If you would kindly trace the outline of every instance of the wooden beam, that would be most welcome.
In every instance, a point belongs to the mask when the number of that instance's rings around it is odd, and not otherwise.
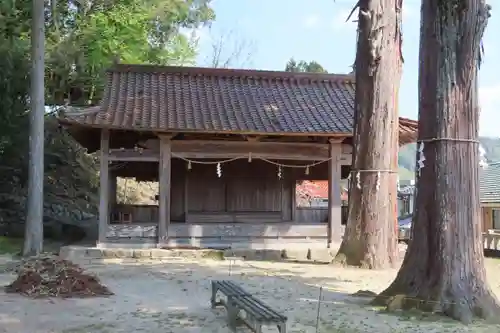
[[[171,140],[179,134],[180,133],[155,133],[161,141],[161,139],[167,140]]]
[[[113,149],[109,151],[109,158],[108,156],[109,161],[120,161],[141,162],[158,162],[160,159],[160,152],[156,150],[146,149],[142,149]]]
[[[349,144],[342,144],[341,147],[342,147],[341,149],[343,154],[352,154],[353,150],[353,146]]]
[[[257,136],[247,135],[243,137],[249,142],[257,142],[261,140],[262,138],[262,136]]]
[[[186,158],[225,158],[244,157],[251,153],[253,157],[259,158],[276,159],[305,160],[324,160],[328,159],[328,144],[300,143],[272,142],[252,142],[222,141],[207,141],[189,140],[183,141],[175,139],[172,143],[172,153],[178,156]]]
[[[270,142],[219,141],[177,140],[171,140],[171,150],[174,155],[179,157],[200,159],[213,158],[219,159],[239,157],[246,157],[250,153],[256,158],[291,160],[325,160],[329,158],[328,148],[330,144],[304,143]],[[160,148],[156,149],[113,149],[109,151],[108,161],[137,162],[159,162],[160,158]],[[341,163],[344,165],[350,165],[352,160],[352,155],[347,145],[342,145],[344,151],[341,156]],[[152,140],[149,145],[154,146]]]
[[[160,145],[160,155],[161,157],[159,165],[159,210],[158,233],[158,244],[160,247],[164,245],[168,242],[168,226],[170,225],[171,209],[171,143],[172,141],[168,138],[161,138]]]
[[[110,190],[109,173],[109,162],[108,158],[109,144],[109,131],[105,129],[101,130],[100,151],[100,192],[99,215],[98,242],[101,243],[105,243],[106,239],[106,235],[109,219],[110,214],[109,207],[109,194]]]
[[[341,144],[343,142],[344,138],[329,138],[328,141],[331,144]]]
[[[329,152],[330,158],[328,172],[328,220],[327,235],[328,241],[327,246],[330,247],[334,238],[333,231],[335,230],[334,223],[341,224],[341,195],[340,191],[341,169],[341,165],[340,160],[342,148],[340,144],[331,142],[329,146]]]

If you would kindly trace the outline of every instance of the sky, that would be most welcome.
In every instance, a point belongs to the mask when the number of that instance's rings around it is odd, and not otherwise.
[[[236,49],[242,49],[241,56],[230,66],[234,68],[250,68],[268,70],[284,70],[287,61],[292,57],[297,60],[316,61],[331,73],[341,74],[350,72],[355,56],[356,22],[345,22],[356,0],[212,0],[217,17],[211,27],[198,30],[200,53],[197,60],[199,66],[209,66],[209,60],[212,56],[214,43],[224,42],[222,58],[227,57]],[[500,39],[494,39],[494,31],[500,31],[500,10],[494,7],[484,38],[485,55],[479,76],[479,90],[481,107],[480,122],[480,136],[500,137],[500,113],[496,111],[500,106],[500,61],[494,61],[500,58]],[[414,119],[418,118],[418,62],[420,11],[420,0],[404,0],[403,17],[403,48],[404,64],[400,92],[400,116]]]

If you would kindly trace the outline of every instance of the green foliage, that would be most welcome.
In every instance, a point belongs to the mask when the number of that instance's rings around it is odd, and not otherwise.
[[[212,21],[215,17],[208,0],[98,0],[87,3],[75,0],[71,1],[53,0],[51,15],[47,15],[48,38],[47,49],[47,99],[50,104],[61,105],[65,104],[78,105],[96,104],[100,100],[103,87],[103,72],[115,61],[126,63],[144,63],[164,65],[178,65],[193,64],[196,56],[196,41],[190,39],[180,32],[182,28],[194,28]]]
[[[302,60],[298,62],[293,59],[295,58],[291,58],[287,63],[285,69],[285,71],[292,72],[296,72],[317,73],[328,73],[320,64],[315,61],[313,61],[307,62]]]
[[[12,6],[6,1],[1,1],[0,6],[0,87],[0,165],[5,165],[2,160],[3,155],[13,149],[19,149],[13,145],[13,138],[18,134],[17,128],[23,121],[23,116],[26,112],[27,108],[27,99],[29,83],[28,73],[29,71],[29,62],[28,58],[29,50],[29,43],[19,37],[29,26],[17,23],[23,19],[23,13],[17,8]]]
[[[23,240],[22,238],[8,238],[4,236],[0,236],[0,255],[3,254],[16,254],[20,253],[22,248]]]
[[[193,63],[197,53],[197,44],[182,33],[182,28],[194,28],[211,22],[215,17],[209,0],[46,0],[45,22],[46,32],[46,104],[56,108],[68,104],[76,106],[94,104],[100,100],[104,84],[104,70],[117,60],[124,63],[141,63],[182,65]],[[0,233],[6,225],[17,225],[24,220],[28,176],[27,172],[29,137],[29,86],[31,15],[32,0],[0,0],[0,125]],[[50,223],[80,221],[97,212],[98,192],[98,171],[95,157],[86,153],[71,136],[59,127],[55,118],[47,114],[45,136],[44,221]]]
[[[68,222],[84,219],[84,214],[97,214],[98,192],[97,161],[95,157],[87,154],[71,136],[60,128],[55,117],[49,115],[46,120],[45,147],[44,214],[46,222]],[[3,163],[0,169],[0,223],[6,224],[6,228],[12,234],[11,224],[24,220],[27,189],[28,134],[29,126],[28,117],[24,116],[22,125],[18,127],[19,135],[13,139],[18,148],[3,155]],[[18,235],[20,231],[18,228],[14,233]]]

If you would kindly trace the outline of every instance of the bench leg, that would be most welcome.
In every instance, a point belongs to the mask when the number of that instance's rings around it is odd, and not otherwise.
[[[228,297],[226,307],[228,316],[228,320],[229,328],[233,331],[235,331],[238,325],[238,318],[239,310],[234,303],[232,297]]]
[[[286,333],[286,323],[281,323],[277,325],[279,333]]]
[[[214,309],[217,305],[216,299],[216,295],[218,290],[217,286],[213,283],[212,282],[212,287],[211,304],[212,309]]]

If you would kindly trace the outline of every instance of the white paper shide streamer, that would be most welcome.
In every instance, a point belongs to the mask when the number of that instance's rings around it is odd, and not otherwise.
[[[376,186],[376,190],[377,192],[380,188],[381,180],[381,175],[380,170],[379,172],[377,172]]]
[[[418,171],[419,177],[421,174],[421,169],[425,167],[424,162],[426,159],[424,155],[424,143],[422,142],[421,141],[418,147],[418,154],[419,158],[417,162],[418,166]]]
[[[480,155],[479,162],[479,166],[482,168],[486,168],[488,167],[488,163],[487,161],[486,152],[485,150],[480,144],[479,149],[479,157]]]
[[[361,189],[360,177],[360,173],[359,170],[356,174],[356,185],[358,189]]]
[[[221,178],[222,174],[222,172],[221,163],[217,163],[216,172],[218,177]]]

